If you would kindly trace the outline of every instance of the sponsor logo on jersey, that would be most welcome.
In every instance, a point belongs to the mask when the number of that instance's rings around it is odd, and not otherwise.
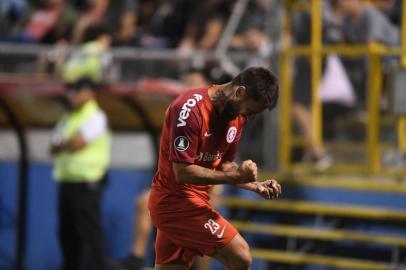
[[[184,151],[188,149],[189,145],[190,144],[188,139],[184,136],[178,136],[174,141],[174,145],[177,150],[180,151]]]
[[[237,131],[236,127],[230,127],[227,133],[226,138],[226,139],[228,143],[232,143],[234,140],[236,136],[237,132]]]
[[[205,152],[206,153],[200,152],[196,159],[197,161],[210,162],[220,159],[224,156],[224,153],[217,151],[217,153],[213,153]]]
[[[181,127],[186,126],[186,121],[189,117],[190,112],[193,107],[203,98],[201,95],[197,94],[193,94],[193,98],[188,99],[183,105],[180,112],[179,113],[177,127]]]

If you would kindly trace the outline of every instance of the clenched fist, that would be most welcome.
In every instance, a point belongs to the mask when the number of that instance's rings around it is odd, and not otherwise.
[[[266,180],[262,182],[256,182],[257,186],[257,188],[256,192],[262,197],[266,199],[274,199],[279,197],[282,191],[281,188],[280,184],[277,181],[272,179],[273,180]]]
[[[239,175],[239,183],[244,183],[253,182],[257,180],[257,165],[251,160],[247,160],[242,162],[237,171],[238,171]]]

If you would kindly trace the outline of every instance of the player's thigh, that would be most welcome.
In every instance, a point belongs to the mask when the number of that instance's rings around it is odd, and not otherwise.
[[[252,259],[249,248],[248,244],[243,237],[238,233],[227,245],[220,249],[217,253],[211,256],[222,262],[226,266],[232,269],[234,269],[233,265],[237,265],[241,266],[245,265],[247,268],[251,265]]]

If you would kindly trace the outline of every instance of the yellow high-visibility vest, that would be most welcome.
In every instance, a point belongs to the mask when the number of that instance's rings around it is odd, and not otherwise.
[[[100,180],[106,172],[107,170],[110,159],[110,154],[111,134],[107,130],[105,134],[88,143],[84,148],[76,151],[63,151],[57,154],[54,167],[54,176],[58,181],[67,182],[95,182]],[[67,114],[60,120],[58,124],[61,129],[62,139],[64,140],[68,140],[74,136],[80,129],[83,123],[101,110],[94,100],[89,101],[77,110]]]

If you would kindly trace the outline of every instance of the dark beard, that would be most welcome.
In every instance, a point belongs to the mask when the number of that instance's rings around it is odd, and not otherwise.
[[[231,121],[237,117],[239,113],[237,112],[239,111],[238,104],[234,103],[233,104],[230,100],[229,102],[227,102],[222,113],[222,118],[227,122]]]

